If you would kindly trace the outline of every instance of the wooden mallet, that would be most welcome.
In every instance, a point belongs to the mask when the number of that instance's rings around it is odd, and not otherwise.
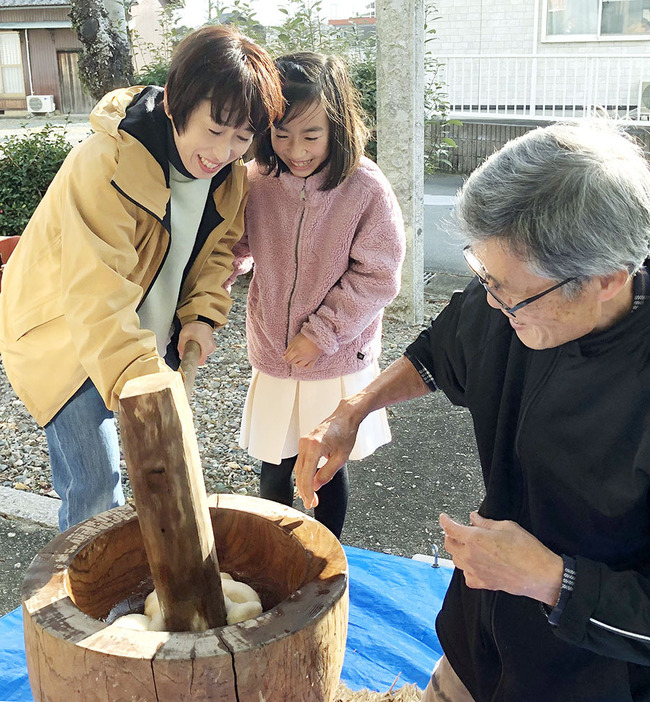
[[[185,383],[178,372],[158,373],[136,378],[126,383],[119,399],[119,418],[124,454],[148,561],[167,631],[201,631],[226,625],[226,612],[221,583],[219,566],[189,399],[201,350],[197,342],[188,342],[185,348],[182,367]]]

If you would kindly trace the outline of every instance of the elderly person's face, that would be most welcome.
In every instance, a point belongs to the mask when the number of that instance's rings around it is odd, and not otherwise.
[[[630,311],[632,302],[632,289],[631,280],[623,270],[610,276],[600,277],[585,281],[581,291],[572,299],[567,299],[560,288],[553,290],[516,311],[516,317],[506,311],[491,294],[487,294],[487,303],[500,310],[507,316],[512,327],[523,344],[532,349],[543,349],[552,348],[581,337],[591,332],[607,328]],[[472,246],[472,251],[482,266],[483,276],[496,296],[509,307],[513,307],[522,301],[538,295],[555,286],[562,281],[553,280],[531,273],[525,262],[511,254],[497,239],[491,239]]]

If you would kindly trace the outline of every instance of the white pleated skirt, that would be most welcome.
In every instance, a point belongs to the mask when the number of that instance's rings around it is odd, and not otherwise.
[[[331,379],[304,381],[274,378],[254,368],[242,416],[239,445],[255,458],[270,463],[279,464],[282,459],[297,456],[299,438],[310,432],[334,411],[342,398],[358,393],[380,374],[377,362],[358,372]],[[350,460],[359,460],[373,453],[380,446],[391,441],[391,436],[385,408],[369,414],[360,425],[356,441],[350,456]]]

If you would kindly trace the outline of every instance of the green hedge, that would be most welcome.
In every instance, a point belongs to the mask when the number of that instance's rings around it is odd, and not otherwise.
[[[46,124],[42,129],[27,134],[10,137],[0,142],[0,236],[20,235],[71,148],[64,135],[65,129]]]

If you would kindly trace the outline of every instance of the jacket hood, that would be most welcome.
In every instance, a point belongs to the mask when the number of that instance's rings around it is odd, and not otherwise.
[[[170,120],[165,113],[163,106],[164,89],[156,86],[138,87],[117,90],[110,93],[98,104],[91,116],[91,125],[94,115],[98,123],[99,129],[109,135],[119,139],[118,130],[129,134],[142,144],[163,170],[166,186],[169,187],[169,162],[186,177],[193,177],[185,168],[181,160],[176,147]]]
[[[109,92],[96,106],[90,116],[91,125],[96,133],[102,133],[116,140],[124,157],[120,159],[112,181],[117,188],[149,211],[170,231],[169,192],[170,162],[184,176],[194,178],[184,166],[176,146],[171,122],[163,108],[164,89],[156,86],[134,86]],[[211,207],[202,220],[202,230],[199,234],[197,246],[203,245],[206,235],[222,220],[220,214]],[[233,164],[228,163],[213,177],[209,191],[211,196],[233,170]],[[130,154],[132,149],[140,150],[143,146],[149,158],[142,159]],[[134,177],[133,163],[147,164],[145,170]],[[166,202],[165,210],[160,207],[161,202]]]
[[[138,94],[147,91],[141,86],[133,86],[128,88],[121,88],[108,93],[99,101],[90,114],[90,124],[94,132],[105,133],[116,137],[121,122],[126,115],[126,110]],[[143,93],[143,98],[151,104],[150,110],[154,108],[156,96],[155,92],[150,92],[146,97]]]

